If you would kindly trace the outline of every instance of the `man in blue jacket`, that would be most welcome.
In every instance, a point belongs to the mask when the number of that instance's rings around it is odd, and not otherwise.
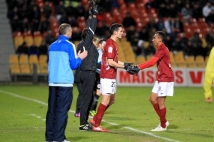
[[[65,134],[65,130],[67,125],[68,116],[68,112],[72,103],[73,95],[72,93],[73,89],[74,78],[72,70],[76,69],[81,65],[82,61],[87,55],[87,51],[83,51],[82,53],[78,52],[76,55],[76,49],[74,44],[69,41],[72,35],[72,30],[69,24],[64,23],[59,26],[59,33],[60,35],[57,40],[50,45],[49,52],[48,72],[49,78],[49,89],[48,108],[46,118],[46,131],[45,135],[48,142],[53,141],[61,142],[66,140]]]

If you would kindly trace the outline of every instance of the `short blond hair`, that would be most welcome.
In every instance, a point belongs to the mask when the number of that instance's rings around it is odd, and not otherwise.
[[[71,25],[66,23],[64,23],[60,25],[58,30],[60,35],[64,35],[68,32],[67,31],[71,30]]]

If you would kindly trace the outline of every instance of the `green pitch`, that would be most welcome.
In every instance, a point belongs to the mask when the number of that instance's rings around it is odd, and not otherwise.
[[[167,132],[151,132],[150,130],[159,124],[158,118],[149,101],[149,97],[152,87],[132,87],[117,87],[117,95],[116,102],[113,106],[109,108],[104,116],[104,122],[102,122],[102,126],[110,130],[110,133],[88,132],[83,132],[78,130],[79,124],[79,118],[75,118],[73,115],[75,108],[77,93],[77,88],[74,86],[74,96],[71,110],[69,113],[69,120],[66,132],[67,139],[73,142],[166,142],[170,141],[191,142],[213,142],[214,140],[213,136],[214,132],[214,110],[213,104],[209,104],[205,102],[202,88],[191,88],[183,87],[175,88],[174,97],[168,97],[166,102],[167,108],[167,118],[170,123]],[[39,85],[35,86],[29,85],[12,85],[8,86],[4,85],[0,87],[0,142],[45,142],[45,119],[47,107],[48,89],[47,85]]]

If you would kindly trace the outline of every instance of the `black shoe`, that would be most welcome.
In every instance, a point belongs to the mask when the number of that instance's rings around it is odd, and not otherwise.
[[[84,131],[91,131],[92,129],[91,125],[87,124],[81,126],[80,125],[79,130]]]

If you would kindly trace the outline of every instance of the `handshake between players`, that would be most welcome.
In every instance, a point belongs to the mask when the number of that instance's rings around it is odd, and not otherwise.
[[[138,67],[139,66],[132,66],[133,63],[124,63],[124,68],[128,73],[132,75],[136,74],[137,75],[140,70]]]

